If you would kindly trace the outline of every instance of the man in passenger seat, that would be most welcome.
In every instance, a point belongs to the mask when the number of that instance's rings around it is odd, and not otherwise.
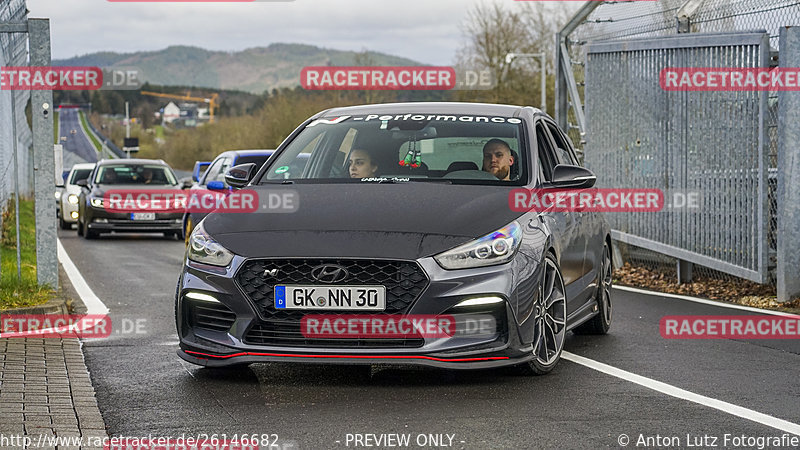
[[[491,173],[499,179],[505,181],[510,181],[511,167],[515,162],[510,146],[504,141],[500,139],[491,139],[485,145],[483,149],[483,171]]]

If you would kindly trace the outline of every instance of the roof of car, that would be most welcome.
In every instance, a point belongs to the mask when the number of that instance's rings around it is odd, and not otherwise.
[[[250,149],[246,150],[231,150],[222,153],[225,154],[234,154],[238,156],[250,156],[269,155],[274,153],[275,149]]]
[[[90,169],[94,168],[96,164],[94,163],[77,163],[79,164],[74,164],[71,170],[80,169]]]
[[[161,165],[168,166],[168,164],[162,160],[158,159],[143,159],[132,158],[128,159],[104,159],[98,162],[97,165],[113,165],[118,164],[139,165],[148,164]]]
[[[368,114],[419,113],[458,114],[483,114],[503,116],[514,116],[520,114],[523,108],[529,108],[537,112],[542,112],[535,108],[510,105],[478,103],[448,102],[407,102],[400,103],[373,104],[333,108],[322,112],[319,116],[351,115]]]

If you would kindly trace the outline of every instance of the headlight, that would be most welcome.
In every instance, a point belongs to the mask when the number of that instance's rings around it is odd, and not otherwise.
[[[60,199],[61,197],[61,192],[57,191],[55,193],[55,199]]]
[[[79,198],[78,196],[74,194],[70,194],[68,197],[68,202],[72,204],[78,204],[79,200]],[[101,207],[102,205],[102,199],[100,199],[101,201]]]
[[[208,235],[200,224],[194,230],[190,236],[188,249],[187,250],[189,259],[196,262],[206,264],[217,266],[227,266],[232,260],[235,255],[218,243]]]
[[[515,221],[505,227],[473,241],[442,253],[434,257],[440,266],[447,270],[481,267],[505,263],[512,259],[521,242],[521,229],[518,223]]]
[[[91,205],[94,207],[103,207],[103,198],[91,198],[90,201]]]

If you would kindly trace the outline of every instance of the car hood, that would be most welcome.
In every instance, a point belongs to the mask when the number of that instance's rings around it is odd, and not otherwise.
[[[182,190],[180,185],[171,186],[169,185],[156,185],[134,184],[114,184],[112,185],[95,185],[92,189],[92,195],[97,196],[101,196],[110,191],[131,191],[154,190]]]
[[[270,185],[251,188],[263,199],[268,192],[295,191],[299,198],[299,206],[294,213],[244,213],[210,214],[203,222],[203,228],[221,244],[241,256],[374,257],[413,259],[436,254],[505,226],[521,215],[509,208],[508,198],[512,188],[499,186],[452,185],[437,183],[409,182],[390,184],[367,183]]]
[[[72,184],[68,184],[64,187],[65,191],[68,195],[71,194],[79,195],[81,191],[81,186],[76,185]]]

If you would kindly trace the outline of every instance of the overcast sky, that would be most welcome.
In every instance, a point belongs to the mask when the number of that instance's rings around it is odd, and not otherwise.
[[[342,50],[372,50],[409,58],[426,64],[445,65],[453,63],[456,50],[461,46],[463,24],[467,10],[479,2],[504,2],[511,8],[519,7],[520,3],[510,0],[298,0],[290,2],[216,3],[113,3],[105,0],[28,0],[29,17],[45,17],[51,19],[53,59],[61,59],[98,51],[127,52],[141,50],[159,50],[171,45],[191,45],[213,50],[241,50],[252,47],[266,46],[273,42],[302,43]],[[577,9],[583,2],[573,1],[569,5]]]

